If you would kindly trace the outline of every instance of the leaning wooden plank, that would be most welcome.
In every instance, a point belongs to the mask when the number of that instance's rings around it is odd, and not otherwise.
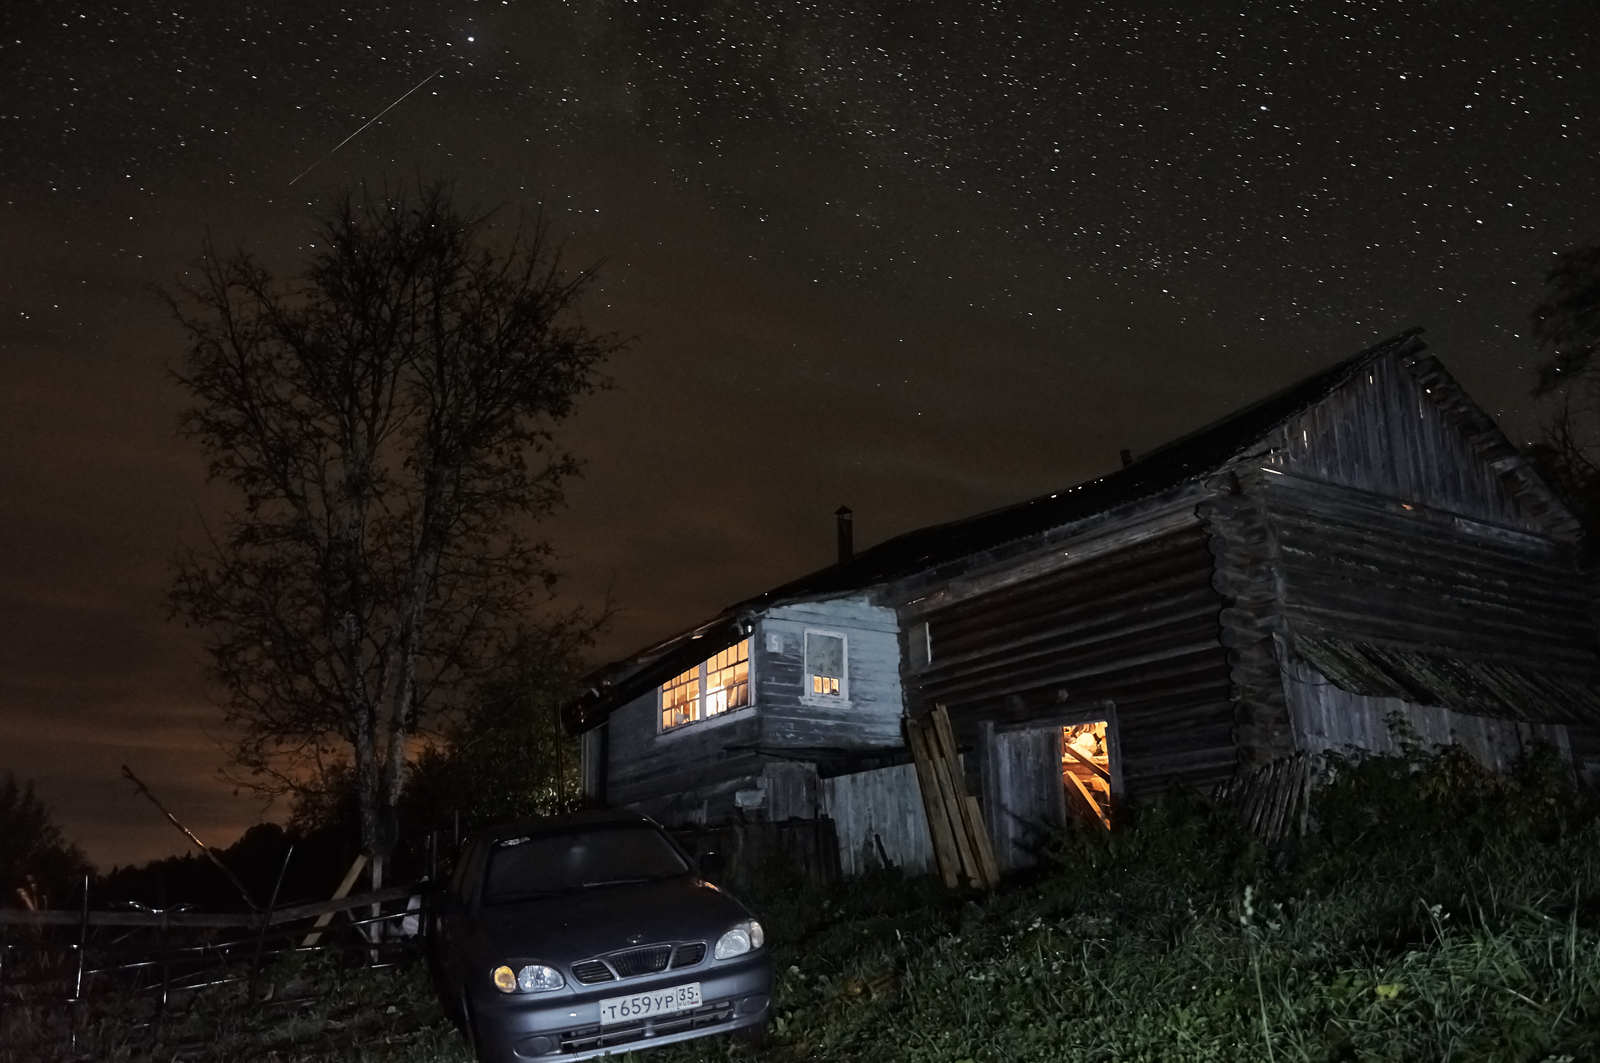
[[[1100,777],[1110,782],[1110,773],[1108,767],[1101,765],[1069,744],[1063,743],[1063,750],[1076,759]]]
[[[930,753],[930,762],[940,801],[939,813],[946,821],[954,843],[953,848],[957,859],[958,877],[971,885],[980,884],[981,877],[962,810],[962,793],[960,775],[952,775],[948,759],[938,750],[937,731],[930,725],[924,729],[923,740]]]
[[[998,887],[1000,876],[990,837],[986,828],[979,803],[976,797],[967,794],[965,802],[975,850],[986,888],[991,889]]]
[[[941,800],[940,814],[947,818],[960,862],[961,873],[972,885],[981,886],[983,879],[966,825],[963,804],[964,789],[958,774],[952,778],[949,760],[942,756],[933,756],[931,760],[932,770]]]
[[[943,813],[937,784],[934,780],[932,764],[920,729],[915,721],[908,718],[905,722],[906,738],[911,751],[925,810],[925,816],[933,846],[935,860],[946,888],[955,889],[959,883],[959,861],[947,818]]]
[[[938,741],[940,756],[950,779],[953,802],[953,817],[961,836],[967,843],[967,852],[971,857],[968,876],[974,884],[990,889],[998,884],[998,871],[987,829],[976,801],[965,790],[965,772],[947,710],[943,704],[937,704],[930,715],[931,731]]]
[[[317,916],[330,915],[361,907],[410,897],[418,892],[418,887],[413,885],[399,885],[352,896],[283,907],[274,912],[270,920],[270,925],[281,925]]]
[[[367,854],[358,854],[331,899],[340,900],[347,896],[357,880],[367,861]],[[329,924],[333,916],[334,912],[326,912],[318,917],[311,931],[302,942],[302,947],[307,948],[313,947],[319,942],[322,932]]]
[[[1110,829],[1110,823],[1109,818],[1084,784],[1077,776],[1071,773],[1066,773],[1065,777],[1076,789],[1089,809],[1096,815],[1105,829]]]
[[[131,770],[125,763],[122,767],[122,774],[134,784],[137,790],[151,801],[160,812],[182,833],[229,879],[248,907],[254,911],[259,909],[249,891],[238,877],[221,859],[214,850],[209,847],[191,830],[178,819]]]
[[[962,780],[964,793],[964,769],[960,758],[959,747],[955,740],[947,709],[942,704],[938,704],[930,715],[934,733],[938,741],[941,754],[947,761],[952,778]]]
[[[998,874],[989,874],[994,862],[988,832],[976,799],[966,792],[964,766],[955,749],[946,717],[941,733],[946,745],[945,763],[951,778],[951,788],[960,829],[968,844],[968,851],[972,854],[971,878],[975,885],[990,888],[997,884]]]

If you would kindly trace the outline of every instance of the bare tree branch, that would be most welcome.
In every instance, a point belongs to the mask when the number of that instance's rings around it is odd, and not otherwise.
[[[494,673],[555,579],[549,547],[518,532],[562,503],[565,483],[580,468],[554,434],[583,396],[608,385],[600,366],[623,345],[615,336],[590,332],[575,316],[594,273],[564,270],[541,220],[495,247],[489,219],[460,214],[444,185],[427,185],[402,195],[348,196],[319,223],[315,251],[300,277],[283,283],[244,251],[225,258],[207,241],[195,283],[166,298],[187,336],[187,355],[174,377],[190,398],[179,427],[207,456],[209,477],[234,487],[240,504],[204,546],[178,556],[170,597],[173,613],[206,632],[211,672],[239,735],[234,761],[264,790],[306,792],[326,787],[340,768],[330,751],[345,749],[360,801],[363,846],[376,856],[387,850],[412,738],[464,704],[464,692]]]

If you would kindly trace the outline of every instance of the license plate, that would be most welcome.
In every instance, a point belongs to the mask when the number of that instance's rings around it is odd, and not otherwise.
[[[694,982],[662,989],[603,999],[598,1004],[601,1025],[638,1020],[695,1008],[701,1005],[700,983]]]

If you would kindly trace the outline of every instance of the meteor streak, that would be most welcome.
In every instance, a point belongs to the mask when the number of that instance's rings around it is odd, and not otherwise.
[[[354,139],[442,71],[442,66],[428,75],[397,98],[334,147],[307,167],[288,183],[291,187],[328,158],[335,154],[344,146]]]

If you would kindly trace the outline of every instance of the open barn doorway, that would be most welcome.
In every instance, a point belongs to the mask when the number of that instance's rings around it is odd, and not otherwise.
[[[1111,828],[1114,803],[1118,796],[1114,783],[1119,765],[1114,764],[1115,740],[1114,726],[1109,719],[1097,719],[1067,725],[1062,728],[1060,768],[1068,816],[1084,823],[1097,823],[1106,830]]]

